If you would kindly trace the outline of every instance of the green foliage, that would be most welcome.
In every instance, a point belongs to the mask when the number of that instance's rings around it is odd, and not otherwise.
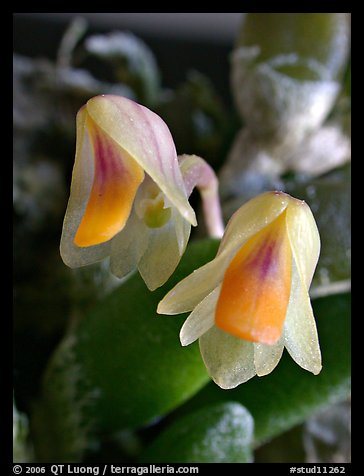
[[[80,458],[95,432],[110,432],[126,428],[140,427],[164,415],[188,399],[207,383],[208,378],[197,344],[184,348],[180,344],[178,335],[185,316],[165,317],[156,314],[157,304],[167,291],[186,275],[212,258],[216,253],[218,242],[214,240],[206,240],[190,245],[176,272],[166,285],[151,294],[138,274],[134,275],[111,293],[99,301],[91,311],[87,313],[61,343],[50,362],[44,379],[42,405],[36,410],[37,442],[46,441],[45,447],[37,446],[41,458],[49,458],[49,452],[58,458]],[[55,445],[45,437],[50,423],[55,435],[53,439]]]
[[[319,376],[315,376],[301,369],[288,355],[284,355],[276,370],[266,377],[256,377],[228,393],[211,383],[200,390],[209,381],[197,344],[182,348],[177,335],[186,316],[159,316],[155,312],[158,302],[171,287],[185,276],[214,257],[219,243],[215,240],[201,240],[190,244],[176,272],[166,285],[151,294],[137,273],[107,296],[100,300],[63,342],[49,365],[44,384],[43,407],[47,412],[36,417],[52,423],[52,431],[57,433],[56,455],[60,458],[65,457],[58,450],[79,459],[95,435],[128,428],[139,428],[160,418],[176,409],[176,416],[191,423],[189,413],[201,407],[209,413],[211,404],[234,401],[244,405],[253,416],[255,423],[255,445],[259,445],[299,423],[315,412],[331,403],[345,399],[350,392],[350,295],[345,294],[316,299],[313,303],[323,357],[323,369]],[[190,451],[188,445],[181,453],[165,454],[165,462],[169,457],[182,458]],[[179,424],[174,423],[165,430],[173,434]],[[45,438],[42,429],[38,438]],[[69,445],[77,449],[75,453],[70,450]],[[71,434],[76,436],[72,443]],[[197,431],[207,431],[207,427]]]
[[[164,430],[152,443],[141,456],[141,462],[170,463],[247,463],[252,461],[251,444],[253,433],[253,419],[247,410],[238,403],[226,402],[203,408],[185,416],[180,417]]]

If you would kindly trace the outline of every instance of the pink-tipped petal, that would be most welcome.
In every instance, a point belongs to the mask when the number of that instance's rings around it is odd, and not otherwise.
[[[123,229],[130,213],[137,190],[144,178],[144,172],[142,168],[133,158],[101,129],[97,126],[91,118],[87,116],[85,124],[92,146],[92,154],[90,158],[94,163],[94,174],[93,183],[86,209],[76,233],[74,240],[75,244],[80,247],[86,247],[96,245],[108,241]]]
[[[86,107],[88,112],[98,126],[103,129],[105,133],[117,143],[138,163],[160,188],[169,200],[192,225],[196,225],[195,213],[188,202],[182,177],[180,172],[174,143],[168,127],[160,117],[148,109],[124,97],[110,95],[96,96],[89,100]]]

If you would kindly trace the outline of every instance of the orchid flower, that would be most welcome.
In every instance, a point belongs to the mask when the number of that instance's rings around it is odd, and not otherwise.
[[[261,376],[269,374],[277,365],[285,347],[298,365],[316,375],[321,371],[321,357],[315,321],[308,292],[320,252],[320,239],[314,218],[307,204],[282,192],[267,192],[246,202],[232,217],[227,226],[215,259],[193,272],[174,287],[159,304],[157,312],[163,314],[177,314],[193,310],[181,328],[180,339],[183,346],[188,345],[198,339],[203,360],[212,379],[222,388],[233,388],[256,375]]]
[[[197,224],[195,214],[188,201],[188,197],[194,186],[201,188],[202,200],[216,202],[213,208],[217,224],[211,233],[221,237],[223,230],[217,190],[217,180],[212,170],[203,159],[193,156],[183,158],[187,187],[182,175],[173,140],[168,127],[160,117],[145,107],[124,97],[109,95],[92,97],[77,113],[76,157],[73,170],[70,196],[64,220],[60,248],[62,258],[65,264],[73,268],[91,264],[109,256],[112,273],[120,278],[138,268],[149,289],[153,290],[162,285],[174,271],[188,243],[191,226]],[[200,177],[196,176],[193,169],[199,169]]]

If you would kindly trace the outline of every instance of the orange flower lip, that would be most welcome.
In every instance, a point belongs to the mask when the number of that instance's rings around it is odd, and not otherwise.
[[[144,170],[133,159],[133,158],[109,137],[88,117],[86,121],[86,125],[93,151],[94,163],[94,180],[86,210],[75,236],[74,242],[77,246],[85,247],[99,244],[109,240],[124,227],[130,213],[137,190],[144,177]]]
[[[219,328],[240,338],[251,341],[267,344],[274,344],[281,336],[289,300],[291,284],[291,252],[286,231],[285,210],[280,216],[247,241],[235,255],[225,273],[219,298],[216,308],[215,323]]]

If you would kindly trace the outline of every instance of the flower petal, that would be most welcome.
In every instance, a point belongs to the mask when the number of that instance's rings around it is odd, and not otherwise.
[[[93,184],[94,172],[94,161],[89,159],[92,155],[92,146],[88,132],[85,124],[87,116],[86,108],[82,107],[78,113],[76,121],[77,126],[76,145],[76,154],[72,177],[70,197],[65,215],[62,232],[60,247],[61,256],[65,264],[73,268],[90,264],[101,260],[108,256],[110,251],[110,242],[106,242],[96,246],[92,246],[88,248],[80,248],[74,244],[74,239],[78,228],[84,214]]]
[[[292,250],[293,255],[302,279],[308,290],[311,283],[315,268],[319,257],[320,249],[320,239],[319,234],[315,220],[309,207],[305,202],[292,198],[290,204],[287,210],[287,230]]]
[[[148,109],[124,97],[109,95],[93,97],[87,103],[87,110],[97,125],[101,128],[131,156],[145,171],[160,188],[179,211],[192,225],[196,225],[196,219],[195,214],[188,202],[182,177],[180,172],[174,143],[168,127],[160,117]]]
[[[190,229],[190,225],[184,228],[185,234],[183,238],[183,248],[181,252],[179,243],[175,227],[175,221],[179,219],[177,210],[172,210],[172,215],[168,222],[163,226],[159,228],[148,228],[149,240],[144,253],[139,262],[138,267],[140,273],[147,286],[152,291],[164,284],[173,273],[179,262],[189,239]],[[187,222],[181,217],[183,221]]]
[[[116,276],[121,278],[133,271],[137,269],[137,265],[147,246],[149,237],[148,230],[142,220],[140,220],[134,210],[133,210],[124,229],[120,232],[111,240],[110,263],[111,272]]]
[[[245,382],[255,375],[254,356],[254,344],[235,337],[222,331],[214,326],[199,339],[200,348],[201,354],[209,374],[218,386],[224,389],[229,389],[234,388],[240,384]]]
[[[199,191],[202,201],[202,208],[208,235],[211,237],[221,238],[224,233],[224,225],[219,197],[218,186],[218,180],[214,171],[205,160],[198,156],[185,154],[178,156],[180,167],[188,198],[196,186]]]
[[[217,327],[242,339],[268,344],[275,344],[281,335],[290,295],[291,275],[291,251],[286,229],[286,212],[284,211],[276,219],[253,236],[244,244],[232,260],[225,273],[219,298],[216,308],[216,314],[215,323]]]
[[[89,159],[94,162],[94,176],[93,183],[86,209],[76,233],[74,241],[77,246],[84,247],[96,245],[107,241],[114,237],[125,225],[130,213],[137,190],[144,178],[144,171],[136,161],[114,141],[87,116],[85,122],[85,126],[92,145],[93,152]]]
[[[317,331],[309,296],[307,291],[306,284],[302,282],[295,260],[293,258],[292,263],[292,276],[291,295],[284,327],[284,340],[285,346],[292,357],[298,365],[316,375],[320,372],[322,367],[321,360],[321,355]]]
[[[283,337],[281,337],[275,345],[259,344],[261,343],[254,344],[254,361],[256,372],[258,376],[263,376],[268,374],[272,372],[279,362],[283,353],[284,347]]]
[[[175,212],[175,210],[172,210],[172,219],[174,220],[174,224],[180,256],[182,256],[187,246],[191,230],[191,226],[189,222],[183,218],[180,214]]]
[[[282,192],[266,192],[252,199],[247,202],[233,214],[227,226],[219,248],[218,255],[229,250],[235,250],[240,247],[250,238],[280,215],[286,208],[291,200],[290,196]]]
[[[215,309],[221,288],[219,285],[199,303],[186,320],[183,325],[180,332],[180,340],[182,345],[185,346],[189,345],[200,337],[214,325],[215,315]]]
[[[196,307],[205,297],[219,285],[223,278],[225,270],[228,265],[231,258],[230,254],[224,253],[198,269],[178,283],[160,302],[158,306],[157,312],[161,314],[177,314],[190,311]]]

